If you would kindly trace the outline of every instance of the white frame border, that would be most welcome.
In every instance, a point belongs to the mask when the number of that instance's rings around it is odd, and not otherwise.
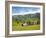
[[[32,33],[43,33],[43,7],[39,5],[25,5],[19,4],[21,5],[17,4],[10,4],[10,13],[9,11],[10,15],[10,19],[9,17],[10,21],[8,22],[10,22],[9,27],[9,34],[21,34]],[[27,7],[32,7],[30,6],[35,7],[40,7],[41,11],[40,16],[40,30],[36,30],[26,31],[12,31],[12,25],[11,27],[12,23],[12,6],[16,6]]]

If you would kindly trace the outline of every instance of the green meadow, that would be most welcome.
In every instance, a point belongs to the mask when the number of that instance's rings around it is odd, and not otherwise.
[[[15,31],[19,31],[28,30],[40,30],[40,26],[38,25],[27,26],[23,26],[23,27],[19,25],[17,27],[16,25],[12,27],[13,29],[11,30]]]

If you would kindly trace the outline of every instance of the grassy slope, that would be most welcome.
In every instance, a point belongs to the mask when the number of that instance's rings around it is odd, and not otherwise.
[[[18,31],[29,30],[39,30],[40,29],[40,25],[34,25],[30,26],[32,25],[28,26],[24,26],[18,25],[19,26],[14,25],[13,27],[12,25],[12,30],[14,31]]]

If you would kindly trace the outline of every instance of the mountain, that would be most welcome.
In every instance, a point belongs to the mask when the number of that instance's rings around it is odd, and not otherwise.
[[[32,14],[20,15],[14,15],[13,14],[12,19],[18,21],[22,21],[31,20],[33,18],[37,19],[36,18],[40,19],[40,13],[34,13],[36,14]]]

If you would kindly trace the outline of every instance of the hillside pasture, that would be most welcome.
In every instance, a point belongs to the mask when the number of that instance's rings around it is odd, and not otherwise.
[[[20,25],[23,23],[16,24],[18,23],[14,22],[12,24],[12,30],[15,31],[19,31],[30,30],[40,30],[40,25],[38,24],[34,25],[30,25],[24,26]]]

